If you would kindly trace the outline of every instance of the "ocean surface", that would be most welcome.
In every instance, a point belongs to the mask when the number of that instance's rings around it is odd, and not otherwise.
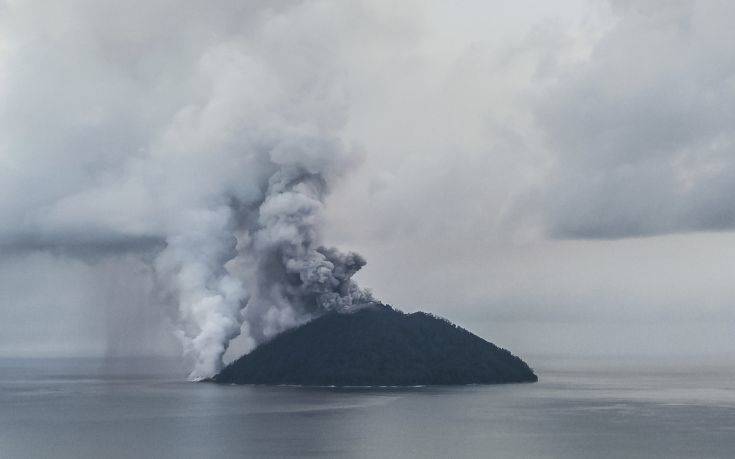
[[[176,365],[171,361],[130,359],[0,360],[0,458],[201,458],[314,456],[391,458],[396,457],[550,457],[569,458],[618,457],[622,458],[735,457],[735,368],[730,364],[628,360],[532,358],[527,361],[538,371],[540,383],[491,386],[394,388],[324,388],[228,386],[184,382]]]

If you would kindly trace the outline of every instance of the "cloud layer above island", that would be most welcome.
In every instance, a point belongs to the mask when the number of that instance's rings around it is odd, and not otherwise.
[[[359,280],[388,301],[407,308],[424,308],[456,319],[472,329],[498,335],[501,322],[564,323],[732,321],[729,254],[735,210],[729,199],[733,181],[734,34],[726,22],[734,7],[729,2],[566,2],[540,9],[523,2],[513,6],[470,1],[462,10],[443,2],[404,2],[397,8],[385,2],[250,2],[125,2],[62,1],[49,4],[7,1],[0,4],[0,112],[0,227],[5,323],[53,322],[61,332],[46,324],[0,335],[2,352],[45,352],[43,335],[71,341],[69,353],[108,351],[124,353],[176,347],[157,335],[168,319],[154,312],[161,301],[152,290],[148,257],[165,245],[170,226],[183,225],[179,204],[209,196],[200,190],[251,186],[259,181],[231,163],[244,125],[263,125],[262,114],[282,111],[292,97],[291,119],[306,120],[342,143],[350,164],[342,168],[326,204],[327,240],[363,253],[370,262]],[[160,142],[177,143],[189,153],[185,159],[160,161]],[[192,112],[214,100],[210,127],[191,127]],[[136,291],[134,305],[119,299]],[[103,321],[106,331],[88,332]]]

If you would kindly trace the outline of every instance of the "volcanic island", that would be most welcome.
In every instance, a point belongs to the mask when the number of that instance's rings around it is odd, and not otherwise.
[[[217,383],[234,384],[324,386],[407,386],[489,384],[536,382],[538,378],[532,369],[521,359],[445,319],[423,312],[405,313],[381,303],[373,303],[350,313],[327,313],[301,326],[281,333],[230,364],[209,381]]]

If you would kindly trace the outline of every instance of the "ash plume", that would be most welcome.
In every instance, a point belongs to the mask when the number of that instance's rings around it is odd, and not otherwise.
[[[171,309],[176,332],[191,363],[191,379],[211,377],[222,367],[222,357],[232,339],[244,332],[251,345],[327,311],[348,311],[371,299],[351,278],[366,262],[358,255],[325,247],[321,238],[323,203],[331,185],[358,162],[354,151],[341,137],[347,106],[339,78],[342,73],[339,27],[318,3],[294,1],[211,4],[197,0],[173,4],[165,0],[142,2],[134,8],[114,2],[63,0],[50,10],[30,2],[0,3],[0,37],[4,38],[0,53],[0,147],[0,213],[15,224],[0,228],[0,247],[14,251],[46,251],[88,259],[135,255],[152,267],[159,305]],[[33,156],[33,168],[14,167]]]
[[[248,234],[248,245],[244,254],[255,268],[252,274],[254,288],[246,312],[251,324],[257,324],[253,329],[258,340],[264,339],[299,323],[305,318],[329,311],[347,311],[358,305],[371,301],[370,293],[358,287],[350,278],[366,263],[360,255],[353,253],[342,253],[338,249],[321,247],[319,228],[325,190],[325,182],[321,175],[293,168],[280,170],[271,177],[265,199],[258,209],[254,231]]]
[[[239,199],[232,205],[193,213],[185,231],[167,238],[166,246],[155,262],[157,272],[178,302],[179,337],[184,345],[184,350],[195,362],[189,378],[196,380],[212,376],[221,369],[223,355],[230,341],[239,335],[244,322],[251,341],[256,344],[284,330],[329,311],[348,312],[373,300],[371,294],[353,282],[351,277],[367,263],[360,255],[322,246],[320,234],[321,214],[327,189],[326,171],[308,170],[297,157],[285,164],[281,164],[263,185],[262,197],[246,204]],[[330,150],[324,149],[326,159]]]

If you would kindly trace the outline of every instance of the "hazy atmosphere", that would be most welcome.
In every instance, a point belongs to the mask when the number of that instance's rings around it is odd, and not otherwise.
[[[733,356],[735,319],[735,199],[735,3],[728,1],[608,1],[509,2],[371,1],[185,1],[0,0],[0,357],[185,355],[194,362],[194,377],[211,374],[231,337],[234,355],[325,310],[345,308],[372,296],[406,311],[425,310],[447,318],[519,354]],[[295,286],[284,273],[298,273],[302,282]],[[274,259],[275,249],[289,253],[289,259]]]

